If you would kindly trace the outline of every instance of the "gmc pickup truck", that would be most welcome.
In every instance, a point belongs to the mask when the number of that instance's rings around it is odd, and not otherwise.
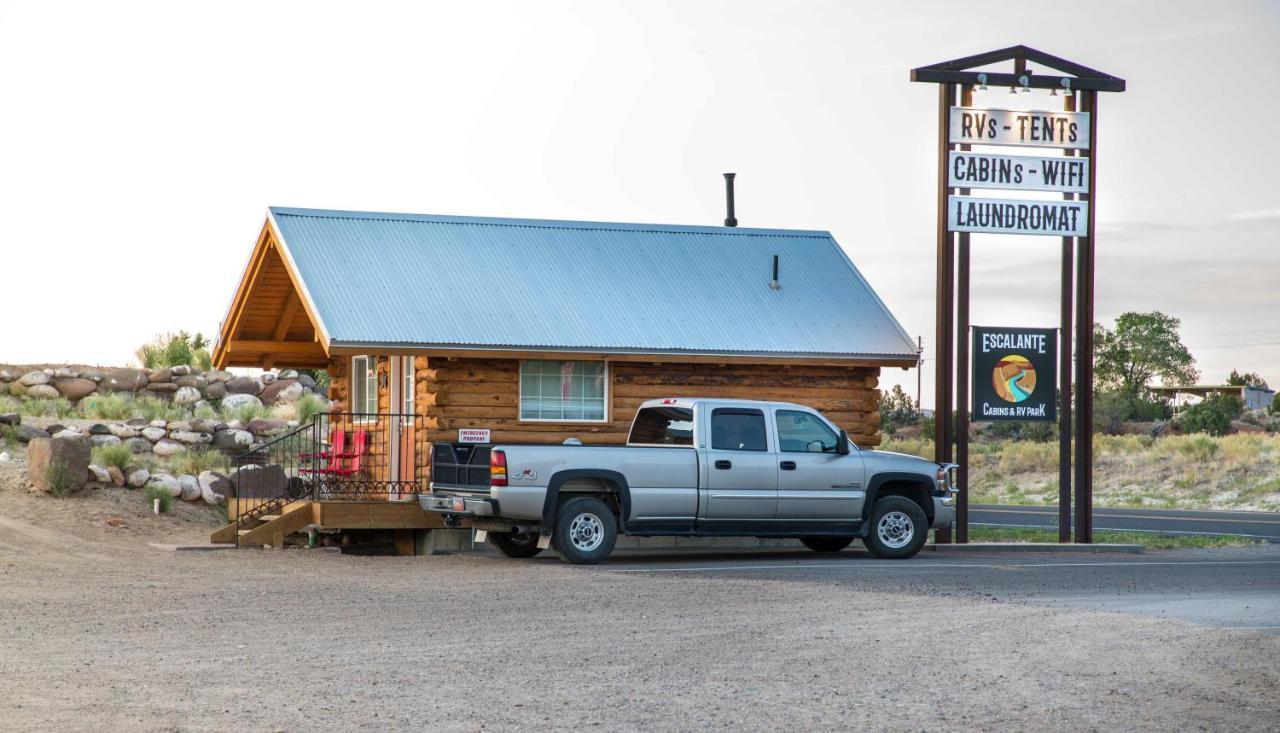
[[[421,506],[453,524],[468,516],[478,535],[509,557],[531,557],[550,546],[568,563],[595,564],[609,557],[619,532],[636,536],[740,536],[797,538],[815,552],[839,552],[857,537],[876,558],[910,558],[922,549],[929,528],[946,528],[954,518],[954,464],[940,464],[909,455],[857,448],[843,431],[814,409],[798,404],[739,400],[671,398],[645,401],[636,412],[626,446],[586,446],[573,439],[561,445],[480,445],[443,442],[432,444],[430,493],[419,494]]]

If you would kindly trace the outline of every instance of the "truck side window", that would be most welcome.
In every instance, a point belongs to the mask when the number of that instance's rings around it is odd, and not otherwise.
[[[693,446],[693,410],[688,408],[672,407],[651,407],[639,410],[633,424],[628,442],[634,444]]]
[[[718,408],[713,410],[711,420],[712,448],[717,450],[766,451],[767,447],[764,413],[758,410],[735,408]]]
[[[778,431],[779,447],[781,452],[812,452],[835,453],[838,438],[837,434],[818,418],[810,413],[790,410],[778,410],[776,414]]]

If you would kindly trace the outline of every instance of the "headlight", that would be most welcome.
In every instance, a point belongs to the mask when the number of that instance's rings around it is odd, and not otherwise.
[[[956,473],[958,470],[958,465],[952,463],[940,464],[936,474],[936,481],[939,490],[953,493],[959,490],[957,488]]]

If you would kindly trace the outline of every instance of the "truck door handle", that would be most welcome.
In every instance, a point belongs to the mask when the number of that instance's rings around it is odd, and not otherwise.
[[[788,460],[780,462],[779,467],[780,469],[790,471],[796,469],[797,465],[794,461]]]
[[[727,460],[716,460],[714,463],[714,468],[724,470],[730,469],[732,465],[731,461]]]

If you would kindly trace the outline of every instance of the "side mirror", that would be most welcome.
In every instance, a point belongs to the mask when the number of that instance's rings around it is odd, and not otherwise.
[[[846,430],[841,429],[839,433],[836,449],[836,453],[839,455],[848,455],[850,452],[848,436]]]

